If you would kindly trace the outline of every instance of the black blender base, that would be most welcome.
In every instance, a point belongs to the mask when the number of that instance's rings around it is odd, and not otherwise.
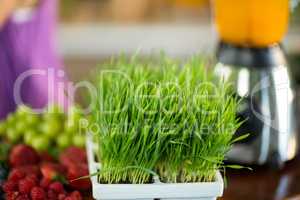
[[[230,44],[224,42],[220,42],[218,46],[217,55],[218,61],[226,65],[236,66],[264,68],[265,67],[275,67],[281,65],[286,65],[286,60],[282,48],[280,44],[275,44],[268,47],[262,48],[254,48],[238,46]]]

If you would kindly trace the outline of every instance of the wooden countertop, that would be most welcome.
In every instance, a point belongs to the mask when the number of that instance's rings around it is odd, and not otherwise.
[[[276,171],[272,170],[266,166],[256,167],[258,166],[252,166],[253,171],[245,170],[231,170],[227,171],[227,187],[225,190],[222,200],[300,200],[300,155],[293,160],[288,162],[284,168],[280,171]]]

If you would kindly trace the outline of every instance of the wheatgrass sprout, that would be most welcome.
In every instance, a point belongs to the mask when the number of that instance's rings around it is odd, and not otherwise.
[[[183,64],[164,57],[155,62],[140,60],[136,57],[131,59],[120,58],[110,63],[107,68],[100,70],[97,76],[97,87],[98,91],[97,104],[92,116],[93,120],[100,128],[100,132],[96,133],[98,148],[98,156],[101,163],[101,169],[99,173],[99,180],[103,183],[151,183],[153,175],[158,175],[163,182],[191,182],[214,181],[216,170],[222,168],[225,155],[231,147],[233,134],[240,124],[236,118],[237,101],[228,91],[228,86],[224,83],[218,82],[212,74],[207,72],[202,58],[195,57]]]

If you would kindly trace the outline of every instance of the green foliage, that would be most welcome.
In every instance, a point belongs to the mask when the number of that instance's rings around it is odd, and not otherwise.
[[[93,122],[100,127],[95,137],[98,144],[98,156],[101,163],[101,170],[99,174],[100,181],[104,183],[144,183],[151,182],[151,177],[154,173],[159,175],[163,182],[187,182],[214,181],[216,169],[222,168],[225,155],[231,148],[233,134],[240,124],[236,118],[236,112],[238,101],[230,94],[228,86],[224,83],[216,80],[212,73],[207,71],[202,58],[194,57],[183,64],[163,56],[159,59],[141,60],[137,57],[129,59],[122,57],[109,63],[106,68],[98,72],[96,82],[98,91],[96,104],[91,117]]]

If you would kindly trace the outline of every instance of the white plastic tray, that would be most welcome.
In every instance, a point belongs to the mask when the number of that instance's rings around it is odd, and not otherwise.
[[[222,196],[224,187],[223,180],[221,175],[217,170],[216,175],[216,182],[186,183],[164,183],[160,182],[158,177],[154,177],[154,183],[148,184],[100,184],[97,180],[97,176],[91,177],[92,186],[93,192],[93,197],[98,200],[215,200],[219,197]],[[99,169],[101,165],[95,161],[94,148],[95,146],[92,141],[91,136],[88,136],[86,145],[89,165],[90,174],[96,173]]]

